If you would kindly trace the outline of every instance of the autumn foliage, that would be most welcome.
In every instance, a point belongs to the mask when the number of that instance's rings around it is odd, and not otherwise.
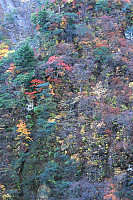
[[[0,44],[0,60],[1,60],[3,56],[4,56],[8,53],[9,49],[8,45],[4,42]]]
[[[22,138],[26,140],[32,140],[31,136],[30,138],[31,133],[30,132],[27,128],[25,123],[22,119],[18,122],[20,123],[15,126],[18,128],[17,131],[19,134],[17,137],[17,139],[21,139]]]
[[[35,13],[32,13],[31,19],[35,29],[32,38],[28,38],[15,46],[12,54],[5,54],[8,50],[8,46],[3,42],[0,47],[1,51],[0,60],[0,109],[1,113],[0,118],[1,123],[0,127],[2,154],[3,161],[0,167],[2,171],[2,182],[0,186],[1,198],[15,199],[40,199],[45,198],[51,200],[71,200],[69,199],[80,200],[84,199],[93,200],[128,200],[132,199],[132,94],[133,85],[132,78],[133,64],[132,55],[133,51],[132,38],[132,8],[131,1],[127,0],[92,0],[88,1],[76,0],[55,0],[42,3],[39,0],[39,7]]]

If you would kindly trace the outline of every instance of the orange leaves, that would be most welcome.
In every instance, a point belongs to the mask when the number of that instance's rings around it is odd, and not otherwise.
[[[89,4],[88,9],[92,9],[93,8],[91,4],[90,6]]]
[[[107,47],[108,49],[108,44],[107,40],[100,40],[100,39],[96,37],[93,41],[95,42],[95,47],[98,47],[96,48],[100,47],[104,46],[102,47]]]
[[[33,83],[33,85],[31,87],[39,85],[40,84],[45,82],[43,81],[42,81],[39,79],[33,79],[33,80],[29,82]]]
[[[52,88],[50,93],[51,95],[55,95],[53,88]]]
[[[26,95],[30,95],[28,96],[33,99],[33,98],[37,98],[36,97],[34,94],[38,93],[35,91],[34,91],[30,93],[29,92],[25,92]]]
[[[112,131],[109,129],[108,128],[105,132],[106,134],[111,135],[112,135]]]
[[[51,82],[55,82],[53,83],[58,84],[62,81],[58,78],[51,78],[51,76],[49,76],[47,80]]]
[[[58,27],[58,23],[55,22],[53,23],[49,26],[49,30],[54,30]]]
[[[105,191],[104,189],[105,195],[103,198],[105,200],[121,200],[123,199],[118,199],[120,198],[116,197],[115,192],[116,194],[116,190],[113,183],[112,183],[110,179],[107,179],[108,183],[108,187]]]
[[[9,195],[6,191],[6,189],[4,185],[2,184],[0,184],[0,188],[1,198],[3,200],[11,199],[11,195]]]
[[[102,47],[103,46],[108,48],[108,46],[104,44],[100,43],[99,43],[95,45],[97,46],[95,47]]]
[[[103,199],[107,200],[111,200],[109,199],[114,200],[119,200],[115,195],[111,193],[112,194],[107,194],[107,195],[103,197]]]
[[[13,62],[10,66],[12,66],[7,69],[9,70],[6,70],[6,73],[9,73],[7,72],[14,74],[14,71],[16,67],[14,64]]]
[[[5,194],[4,193],[6,189],[4,185],[0,184],[0,190],[1,194]]]
[[[128,61],[127,57],[122,57],[122,59],[124,62],[128,62]]]
[[[16,125],[17,128],[18,126],[17,132],[20,133],[17,137],[17,139],[23,138],[27,140],[28,138],[28,140],[32,140],[31,136],[30,138],[31,133],[30,132],[27,128],[25,122],[21,119],[19,123],[19,124]]]

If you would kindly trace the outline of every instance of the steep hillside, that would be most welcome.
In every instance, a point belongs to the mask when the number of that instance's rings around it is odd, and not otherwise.
[[[35,1],[1,1],[1,26],[5,32],[6,38],[18,43],[9,46],[8,40],[3,39],[0,45],[0,159],[0,196],[1,200],[104,200],[132,200],[133,182],[133,163],[132,156],[133,152],[132,147],[133,137],[132,133],[133,127],[133,109],[132,105],[133,97],[132,93],[133,89],[133,8],[130,0],[54,0],[43,3],[37,8]],[[33,23],[34,28],[33,37],[28,37],[33,29],[31,25]],[[30,20],[30,13],[35,10],[31,15],[31,22]]]

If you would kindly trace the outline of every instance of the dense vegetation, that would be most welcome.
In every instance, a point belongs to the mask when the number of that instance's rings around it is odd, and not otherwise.
[[[0,121],[1,150],[0,151],[1,158],[0,173],[1,171],[0,185],[1,199],[20,200],[35,200],[39,199],[60,200],[104,200],[115,199],[131,200],[133,188],[132,169],[132,97],[133,82],[132,77],[133,67],[133,6],[129,0],[53,0],[44,3],[40,3],[40,7],[31,16],[31,20],[36,31],[36,35],[32,38],[27,38],[23,41],[9,47],[4,38],[2,38],[0,46]]]

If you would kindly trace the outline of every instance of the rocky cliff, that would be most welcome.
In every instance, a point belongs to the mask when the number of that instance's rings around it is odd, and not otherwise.
[[[32,36],[34,33],[33,27],[30,19],[31,17],[31,13],[35,11],[39,5],[37,3],[41,1],[33,0],[0,0],[0,31],[3,36],[8,39],[12,42],[15,43],[22,40],[26,37]]]

